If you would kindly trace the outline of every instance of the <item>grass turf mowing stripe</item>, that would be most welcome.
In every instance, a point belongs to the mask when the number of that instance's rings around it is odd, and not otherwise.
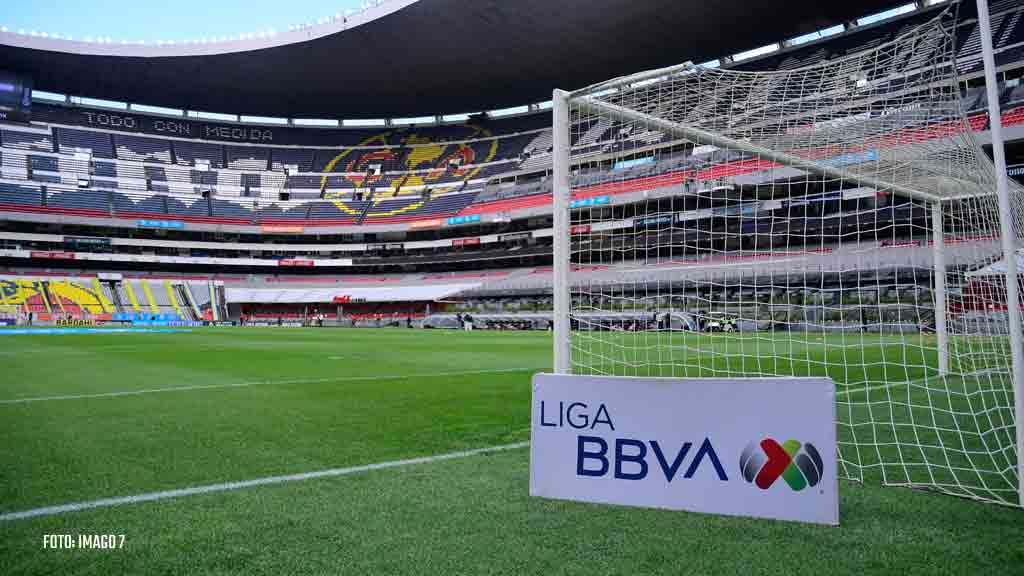
[[[183,386],[84,394],[75,394],[7,399],[0,399],[0,405],[9,405],[50,401],[107,398],[171,392],[237,388],[273,385],[308,384],[349,381],[370,381],[436,377],[441,376],[460,376],[481,374],[504,373],[539,370],[545,368],[518,368],[484,369],[480,370],[452,371],[398,375],[351,376],[263,381],[256,381],[232,383],[203,385]]]
[[[526,448],[530,442],[519,442],[508,444],[428,456],[363,465],[287,475],[267,477],[250,480],[200,486],[97,500],[71,503],[0,514],[0,521],[10,521],[43,516],[48,516],[96,508],[132,504],[197,495],[320,478],[344,476],[373,471],[464,458],[484,454]]]
[[[0,335],[57,335],[80,334],[114,334],[137,333],[191,333],[192,329],[160,328],[16,328],[12,329],[0,329]]]

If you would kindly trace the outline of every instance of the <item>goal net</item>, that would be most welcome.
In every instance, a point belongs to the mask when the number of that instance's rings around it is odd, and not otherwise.
[[[556,255],[568,255],[569,264],[555,267],[556,357],[563,370],[592,375],[698,377],[828,376],[836,382],[840,477],[928,489],[1019,506],[1010,341],[1007,290],[994,167],[975,139],[987,127],[987,114],[965,110],[947,17],[937,19],[866,51],[796,69],[752,72],[684,65],[614,80],[571,93],[555,92],[555,193],[570,191],[568,211],[556,210]],[[1010,189],[1014,235],[1022,231],[1022,190],[1014,184]]]

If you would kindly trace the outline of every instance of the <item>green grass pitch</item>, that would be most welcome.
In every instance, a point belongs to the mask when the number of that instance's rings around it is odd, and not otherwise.
[[[909,419],[921,423],[914,407],[940,401],[948,386],[961,386],[976,403],[995,393],[976,382],[949,383],[931,376],[931,357],[910,358],[878,336],[859,336],[860,346],[848,338],[807,341],[802,367],[786,366],[787,370],[829,374],[842,384],[892,380],[897,366],[910,366],[909,379],[927,383],[914,390],[882,389],[849,393],[867,401],[845,434],[872,433],[876,448],[863,455],[865,483],[841,481],[841,528],[828,528],[790,523],[542,500],[528,497],[528,450],[520,449],[398,468],[0,522],[0,572],[7,574],[762,574],[791,573],[1018,574],[1024,562],[1024,511],[915,490],[881,487],[878,482],[888,440],[855,423],[884,416],[870,407],[874,398],[908,397],[906,414],[890,409],[886,428]],[[2,336],[0,344],[0,514],[53,505],[411,458],[526,441],[529,436],[529,376],[550,367],[550,334],[440,331],[244,328],[196,330],[190,333]],[[782,368],[767,364],[780,345],[799,346],[791,335],[715,339],[687,336],[671,343],[681,356],[653,358],[648,343],[626,336],[576,341],[610,372],[644,364],[648,372],[693,376],[740,370],[768,372]],[[44,534],[125,534],[123,550],[43,550]],[[932,411],[939,429],[955,424],[960,407],[949,405]],[[974,343],[973,360],[983,365],[991,352],[986,343]],[[752,365],[728,365],[737,346]],[[997,461],[979,474],[995,474],[1006,467]],[[9,400],[63,396],[28,403]],[[929,454],[921,454],[922,470],[928,471]]]

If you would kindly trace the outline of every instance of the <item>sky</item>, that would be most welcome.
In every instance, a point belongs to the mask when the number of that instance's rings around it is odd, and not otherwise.
[[[180,42],[184,40],[254,33],[272,28],[279,32],[287,30],[289,25],[308,23],[349,9],[358,11],[364,0],[55,0],[0,0],[4,6],[0,11],[0,25],[15,33],[20,29],[70,36],[76,40],[100,36],[121,40],[154,42],[159,40]]]

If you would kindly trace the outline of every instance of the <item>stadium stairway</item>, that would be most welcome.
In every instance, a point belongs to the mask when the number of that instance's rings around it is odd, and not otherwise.
[[[169,301],[170,306],[179,317],[180,318],[186,318],[186,316],[182,310],[176,297],[174,288],[169,280],[163,280],[163,286],[166,292],[168,303]]]
[[[93,278],[92,283],[103,311],[107,313],[113,313],[119,311],[106,295],[104,287],[100,282],[98,278]]]
[[[49,293],[48,283],[46,281],[37,283],[39,287],[39,294],[42,300],[46,310],[47,314],[53,314],[52,299]]]
[[[119,285],[124,292],[134,312],[141,312],[142,310],[135,293],[132,288],[132,283],[126,280],[122,280]]]
[[[49,282],[43,282],[45,299],[50,303],[49,307],[52,311],[59,308],[62,317],[68,314],[63,302],[63,298],[54,295],[53,284]],[[55,303],[57,307],[53,307]]]
[[[356,224],[359,225],[363,224],[372,206],[374,206],[374,197],[376,193],[376,190],[371,190],[361,211],[356,220]]]
[[[150,288],[149,283],[143,280],[139,282],[151,312],[158,314],[162,312]]]
[[[202,316],[201,312],[196,304],[186,283],[174,284],[175,294],[179,302],[185,306],[185,310],[189,313],[181,317],[192,320],[199,320]]]

